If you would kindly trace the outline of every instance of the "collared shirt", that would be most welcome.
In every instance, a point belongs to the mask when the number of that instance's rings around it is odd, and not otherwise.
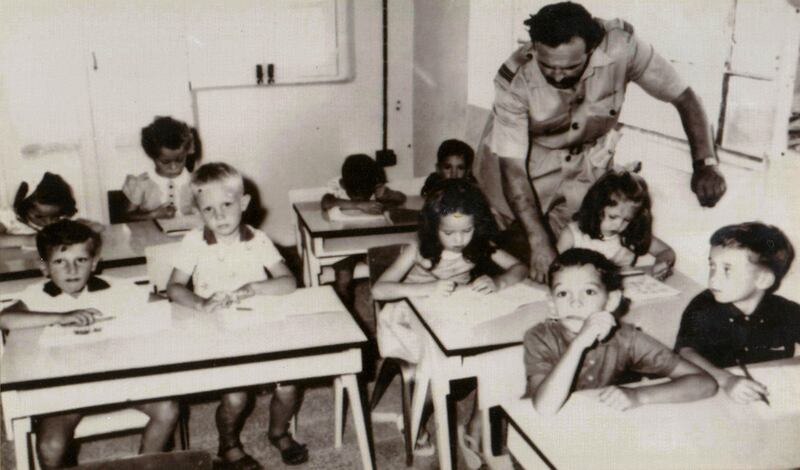
[[[119,288],[119,281],[109,277],[102,278],[93,276],[88,279],[86,286],[75,296],[63,293],[61,289],[50,280],[29,285],[16,297],[25,303],[28,310],[36,312],[65,312],[78,309],[93,308],[101,308],[101,306],[125,304],[124,297],[131,294],[131,290]],[[142,292],[136,290],[137,295]]]
[[[675,347],[676,352],[685,347],[690,347],[718,367],[729,367],[735,365],[738,359],[746,363],[751,363],[793,357],[796,343],[800,343],[800,305],[775,294],[766,294],[751,315],[746,315],[732,303],[722,304],[717,302],[710,291],[706,290],[695,297],[686,308],[683,315]]]
[[[127,175],[122,190],[129,201],[143,211],[152,211],[165,204],[171,204],[182,214],[188,214],[193,212],[193,199],[190,186],[191,176],[185,168],[176,178],[169,178],[159,175],[154,171],[143,173],[137,176]]]
[[[202,297],[208,297],[219,291],[233,291],[248,283],[267,279],[267,270],[284,260],[266,234],[243,223],[240,227],[240,239],[233,243],[217,243],[213,233],[206,228],[188,232],[180,243],[173,261],[174,268],[192,276],[195,293]]]
[[[535,57],[514,72],[504,63],[495,79],[496,94],[493,110],[495,122],[489,145],[493,152],[502,157],[528,158],[529,131],[534,143],[550,149],[562,149],[596,141],[607,133],[617,123],[624,99],[627,82],[634,81],[652,96],[663,101],[671,101],[678,97],[687,87],[674,68],[649,45],[634,35],[630,26],[620,20],[602,21],[606,30],[605,37],[591,55],[588,65],[574,90],[560,90],[547,83]]]
[[[623,374],[630,371],[661,376],[668,376],[680,361],[680,357],[660,342],[631,325],[623,323],[607,340],[586,351],[575,381],[575,390],[599,388],[616,383]],[[524,357],[527,379],[527,387],[526,396],[533,396],[537,388],[559,362],[576,335],[567,330],[558,320],[550,319],[538,324],[526,332],[523,342],[525,350]]]

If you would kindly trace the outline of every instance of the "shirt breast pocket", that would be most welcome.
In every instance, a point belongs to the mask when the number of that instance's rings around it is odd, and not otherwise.
[[[624,89],[613,89],[608,93],[590,102],[587,111],[587,133],[590,139],[594,139],[598,138],[606,134],[617,123],[624,100]]]

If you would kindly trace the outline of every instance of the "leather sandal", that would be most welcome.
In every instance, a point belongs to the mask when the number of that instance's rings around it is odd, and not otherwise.
[[[286,465],[298,465],[304,463],[308,460],[308,452],[306,444],[301,444],[294,440],[291,434],[287,431],[277,436],[273,436],[267,435],[268,440],[273,447],[277,448],[280,452],[282,460]],[[290,441],[290,445],[284,449],[279,445],[280,441],[287,437]]]
[[[263,470],[263,466],[251,456],[245,453],[240,459],[233,461],[229,461],[223,458],[221,458],[215,468],[219,470]]]

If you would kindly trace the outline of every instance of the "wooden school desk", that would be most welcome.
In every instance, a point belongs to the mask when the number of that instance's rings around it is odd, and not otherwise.
[[[478,405],[481,410],[497,405],[496,397],[521,396],[524,392],[524,377],[522,339],[526,330],[548,317],[547,302],[537,302],[504,316],[476,325],[455,321],[444,312],[420,309],[420,302],[410,297],[408,301],[416,315],[412,320],[418,322],[427,334],[427,345],[419,369],[422,378],[429,378],[438,443],[450,442],[451,445],[437,445],[440,469],[452,468],[455,461],[451,455],[452,446],[447,409],[447,397],[450,392],[450,380],[478,377]],[[634,324],[671,347],[675,340],[683,310],[688,303],[702,288],[682,273],[675,273],[665,282],[681,292],[676,296],[634,305],[623,321]],[[413,401],[412,439],[416,438],[421,407],[428,387],[428,381],[423,379],[416,384]],[[505,384],[516,379],[500,380],[506,369],[521,374],[522,386],[517,390],[500,390],[490,389],[497,384]],[[485,454],[490,448],[488,413],[483,413],[483,447]]]
[[[293,204],[298,229],[301,233],[304,280],[304,285],[319,286],[319,277],[322,271],[322,267],[346,256],[366,253],[368,248],[410,242],[416,238],[417,220],[406,218],[395,223],[386,218],[375,221],[355,221],[351,222],[331,221],[322,210],[319,201],[308,201]],[[421,209],[424,199],[419,196],[408,196],[403,208],[417,210]]]
[[[0,395],[5,425],[9,436],[13,436],[18,469],[29,469],[31,418],[42,414],[143,400],[182,396],[196,393],[317,377],[334,376],[348,393],[359,443],[363,468],[372,469],[372,459],[356,374],[362,370],[361,349],[367,338],[329,286],[299,290],[319,305],[336,305],[336,310],[303,315],[296,313],[283,320],[250,325],[245,329],[227,330],[217,314],[202,313],[172,304],[170,328],[145,336],[116,339],[80,345],[45,347],[39,345],[40,328],[13,331],[7,338],[0,371]],[[147,287],[131,285],[131,289],[141,289],[143,297],[147,297]]]
[[[169,236],[160,230],[153,221],[140,221],[123,224],[117,224],[106,226],[102,234],[103,245],[100,267],[107,268],[135,264],[145,264],[144,247],[169,243],[174,243],[180,240],[180,236]],[[39,256],[35,247],[27,248],[0,248],[0,281],[42,276],[39,267]]]
[[[735,404],[720,388],[716,396],[692,403],[650,405],[623,412],[614,411],[597,400],[598,390],[585,390],[573,394],[555,417],[542,417],[535,412],[529,399],[512,400],[501,406],[508,419],[508,448],[517,461],[527,469],[553,468],[564,469],[718,469],[797,468],[800,464],[800,404],[796,397],[800,390],[800,358],[753,364],[747,367],[755,378],[764,382],[771,391],[771,407],[759,402],[746,405]],[[780,390],[775,389],[783,377],[795,382],[783,388],[784,400],[790,393],[793,404],[778,405]]]

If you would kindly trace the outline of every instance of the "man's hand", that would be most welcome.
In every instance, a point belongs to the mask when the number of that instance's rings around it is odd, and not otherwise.
[[[600,401],[613,409],[620,411],[623,411],[635,408],[641,405],[638,399],[636,390],[617,386],[604,387],[598,396]]]
[[[759,400],[761,394],[768,395],[768,390],[764,385],[758,382],[739,376],[733,375],[723,382],[722,386],[728,396],[736,403],[744,404]]]
[[[714,207],[716,204],[726,192],[726,186],[725,179],[715,166],[703,166],[694,171],[691,180],[691,189],[696,195],[701,206],[706,207]]]
[[[470,288],[474,291],[481,293],[486,294],[492,293],[497,291],[497,286],[495,282],[491,277],[486,275],[482,275],[474,280],[470,283]]]
[[[531,251],[529,277],[535,281],[544,284],[548,283],[547,274],[550,266],[557,255],[556,251],[547,240],[539,243],[540,238],[530,238],[529,240]]]

